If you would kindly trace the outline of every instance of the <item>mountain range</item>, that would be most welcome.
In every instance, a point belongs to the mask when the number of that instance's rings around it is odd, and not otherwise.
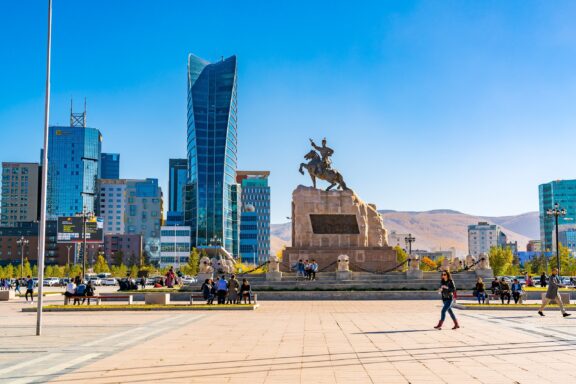
[[[379,211],[382,215],[385,228],[389,231],[395,231],[399,233],[410,233],[417,239],[413,244],[413,249],[438,250],[445,250],[451,247],[456,249],[457,255],[463,256],[468,253],[467,227],[472,224],[476,224],[481,221],[499,225],[507,236],[509,241],[518,241],[518,250],[524,250],[528,241],[532,239],[539,239],[539,212],[531,212],[510,216],[492,217],[471,215],[448,209],[435,210],[419,212],[384,210]],[[274,254],[284,246],[288,246],[291,241],[291,223],[276,224],[271,224],[271,250]]]

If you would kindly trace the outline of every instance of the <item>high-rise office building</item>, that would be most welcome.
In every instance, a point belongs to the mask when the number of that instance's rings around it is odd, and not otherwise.
[[[0,226],[4,227],[9,226],[14,226],[20,222],[30,222],[39,220],[39,198],[40,176],[40,168],[38,163],[32,163],[2,162],[2,182],[0,212]]]
[[[100,172],[100,178],[105,179],[119,179],[120,171],[120,154],[112,153],[101,153]]]
[[[158,185],[158,179],[149,179],[142,180],[126,180],[126,200],[125,223],[125,234],[141,234],[143,238],[145,256],[152,262],[158,262],[160,257],[160,231],[163,219],[163,208],[162,193],[161,189]]]
[[[49,126],[48,176],[47,193],[47,214],[50,219],[61,216],[72,216],[86,209],[87,212],[94,212],[94,204],[96,189],[96,181],[100,176],[100,162],[102,135],[98,129],[86,127],[86,112],[79,114],[71,112],[70,126]]]
[[[566,209],[567,215],[558,218],[559,230],[562,225],[576,224],[576,180],[559,180],[539,185],[539,204],[540,226],[540,239],[542,243],[541,247],[543,251],[554,251],[554,244],[555,218],[547,215],[546,213],[549,209],[553,209],[555,204],[558,203],[560,208]]]
[[[187,141],[188,175],[185,196],[185,223],[191,227],[191,244],[194,248],[220,244],[230,253],[236,257],[239,253],[239,238],[238,233],[239,215],[238,202],[239,198],[235,175],[237,167],[237,64],[235,55],[215,63],[210,63],[193,55],[188,56],[188,118]]]
[[[498,225],[490,224],[486,222],[479,222],[477,225],[468,225],[468,233],[469,255],[476,257],[480,255],[487,255],[492,247],[505,247],[507,243],[507,237]]]
[[[168,209],[167,218],[168,220],[177,224],[183,225],[184,203],[183,199],[184,189],[187,179],[188,159],[169,159],[169,184]],[[181,217],[180,222],[174,222]]]
[[[103,229],[104,235],[113,234],[125,234],[125,217],[127,202],[126,196],[127,180],[123,179],[98,179],[97,184],[96,215],[103,219]]]
[[[241,186],[241,204],[242,208],[240,226],[240,255],[243,261],[248,261],[254,264],[260,264],[268,260],[270,253],[270,188],[268,182],[269,171],[237,171],[237,181]]]

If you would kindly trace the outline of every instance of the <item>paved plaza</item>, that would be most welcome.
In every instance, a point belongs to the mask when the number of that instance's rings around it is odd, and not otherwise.
[[[576,318],[563,319],[558,312],[548,312],[544,319],[532,312],[492,312],[456,311],[463,327],[457,331],[432,329],[438,318],[441,303],[434,301],[357,301],[262,302],[259,310],[242,312],[149,312],[45,313],[45,331],[42,337],[34,336],[35,314],[19,312],[26,303],[0,303],[0,383],[52,382],[57,383],[137,383],[150,382],[181,383],[493,383],[570,383],[576,381]]]

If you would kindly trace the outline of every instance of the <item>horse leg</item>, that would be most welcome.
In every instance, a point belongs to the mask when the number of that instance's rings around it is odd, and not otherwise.
[[[316,180],[315,175],[314,177],[312,173],[310,173],[310,176],[313,184],[313,188],[316,188]]]
[[[326,191],[328,191],[336,185],[337,184],[333,182],[327,187]]]
[[[299,168],[299,172],[303,175],[304,175],[304,170],[303,172],[302,168],[307,165],[303,163],[301,163]]]

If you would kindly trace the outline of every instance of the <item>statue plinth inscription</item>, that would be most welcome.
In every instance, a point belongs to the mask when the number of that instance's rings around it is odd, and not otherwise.
[[[326,191],[311,187],[299,186],[293,191],[292,210],[292,246],[284,250],[282,265],[282,269],[287,271],[300,260],[317,260],[320,269],[328,265],[335,263],[340,255],[348,255],[350,262],[350,270],[381,271],[396,266],[396,252],[386,243],[387,233],[383,225],[382,218],[373,205],[364,202],[350,189]]]

